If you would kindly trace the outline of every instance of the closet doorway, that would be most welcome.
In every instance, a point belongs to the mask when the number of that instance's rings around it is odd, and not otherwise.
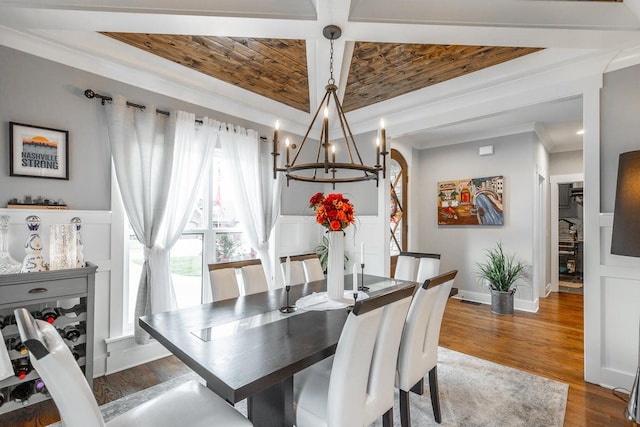
[[[550,180],[551,187],[551,291],[583,294],[583,255],[584,251],[583,226],[583,174],[553,175]]]

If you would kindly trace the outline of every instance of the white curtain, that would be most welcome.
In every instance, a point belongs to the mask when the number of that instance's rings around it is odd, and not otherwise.
[[[191,214],[199,184],[208,166],[217,137],[213,120],[204,117],[202,126],[196,125],[194,114],[181,111],[171,111],[169,118],[156,113],[156,106],[149,106],[144,110],[128,108],[124,97],[118,96],[106,108],[110,144],[118,184],[129,220],[137,238],[144,247],[144,260],[135,307],[135,318],[177,308],[169,267],[170,250],[180,236]],[[149,337],[135,320],[135,341],[140,344],[148,343]]]
[[[270,288],[274,288],[274,283],[269,250],[269,238],[279,214],[280,203],[281,179],[273,180],[271,148],[269,144],[260,142],[257,132],[239,127],[234,127],[222,124],[220,132],[221,149],[224,154],[226,170],[225,174],[234,191],[236,208],[243,230],[251,245],[256,251],[262,263]]]

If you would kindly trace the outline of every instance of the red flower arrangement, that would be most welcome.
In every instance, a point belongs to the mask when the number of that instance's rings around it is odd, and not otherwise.
[[[332,231],[339,231],[344,229],[355,222],[354,209],[353,205],[345,198],[340,194],[330,194],[325,197],[321,191],[312,196],[309,202],[309,207],[316,209],[316,221],[323,226]]]

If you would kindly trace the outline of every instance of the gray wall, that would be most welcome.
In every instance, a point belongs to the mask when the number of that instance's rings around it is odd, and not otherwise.
[[[418,166],[419,170],[418,179],[411,180],[410,185],[420,188],[411,190],[418,214],[412,221],[412,230],[418,230],[413,240],[421,251],[441,253],[441,271],[459,269],[456,284],[459,288],[473,292],[488,293],[478,282],[474,272],[476,262],[482,259],[484,250],[501,241],[507,251],[517,253],[518,258],[531,266],[533,258],[533,206],[532,195],[537,141],[533,133],[528,133],[420,151]],[[437,221],[437,182],[442,181],[496,175],[504,175],[504,198],[505,226],[438,226]],[[479,146],[494,144],[495,155],[483,157],[478,156]],[[523,287],[516,298],[531,300],[532,289]]]
[[[577,150],[575,151],[553,153],[549,155],[549,176],[558,175],[583,173],[584,168],[583,165],[583,150]]]
[[[640,149],[640,66],[634,66],[605,74],[603,88],[601,92],[601,148],[600,152],[601,178],[601,212],[613,212],[617,177],[618,158],[621,153]]]
[[[146,105],[154,104],[163,109],[180,109],[204,116],[254,129],[271,141],[273,134],[272,128],[138,88],[14,50],[0,45],[0,169],[0,207],[4,207],[12,197],[22,198],[26,195],[41,196],[55,199],[62,198],[72,209],[87,210],[110,210],[110,160],[103,109],[98,101],[85,98],[82,92],[89,88],[106,95],[124,94],[130,101]],[[69,181],[37,178],[9,177],[9,123],[13,122],[65,130],[69,130],[69,177]],[[334,192],[332,187],[292,181],[282,194],[282,213],[288,215],[313,215],[312,210],[308,208],[308,199],[317,191]],[[351,197],[360,215],[377,215],[377,193],[374,182],[350,184],[338,184],[335,191],[344,193]],[[375,156],[375,147],[358,144],[366,163]],[[371,140],[371,135],[364,135],[363,141]],[[291,136],[295,140],[300,140],[300,136]],[[280,139],[284,141],[284,131]],[[358,143],[362,137],[356,136]]]
[[[254,129],[270,140],[274,131],[264,126],[144,90],[14,50],[0,46],[0,147],[0,207],[6,206],[7,201],[14,197],[22,198],[26,195],[43,196],[56,199],[61,198],[73,209],[86,210],[110,210],[110,161],[103,108],[98,101],[87,99],[82,93],[89,88],[101,94],[123,94],[131,101],[147,105],[154,104],[163,109],[175,108]],[[37,178],[9,177],[9,125],[10,121],[69,131],[70,165],[69,181]]]

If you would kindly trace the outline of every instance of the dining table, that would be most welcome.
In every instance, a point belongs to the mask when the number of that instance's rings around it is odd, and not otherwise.
[[[285,287],[264,292],[141,317],[139,321],[140,326],[178,358],[205,380],[207,387],[231,404],[247,399],[247,414],[254,426],[293,426],[295,422],[294,405],[294,374],[334,354],[345,322],[349,313],[348,309],[314,310],[313,306],[287,313],[279,311],[287,302]],[[375,276],[359,275],[360,286],[368,287],[366,295],[371,296],[418,284],[413,282]],[[302,297],[326,292],[326,280],[290,286],[289,297],[292,304]],[[353,290],[353,275],[345,275],[345,291]]]

